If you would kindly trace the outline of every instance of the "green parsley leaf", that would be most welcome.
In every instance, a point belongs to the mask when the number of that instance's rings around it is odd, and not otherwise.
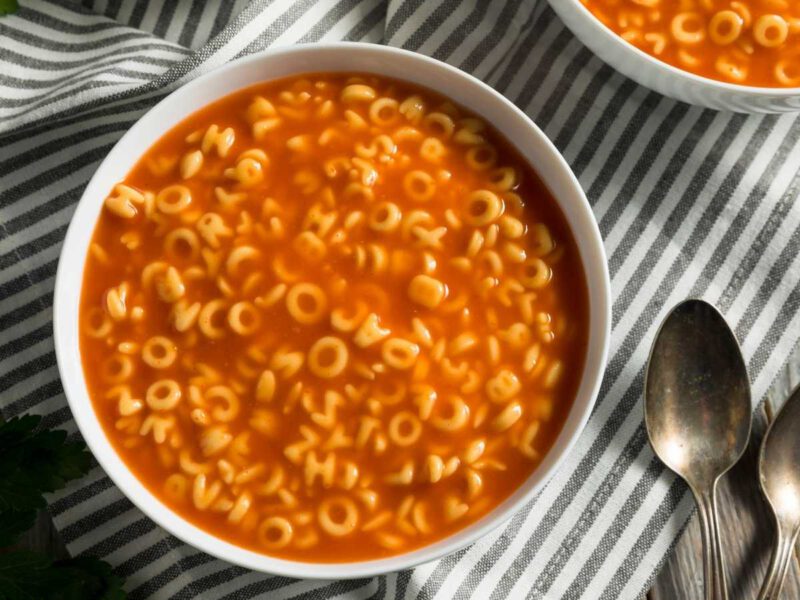
[[[33,552],[19,551],[0,555],[0,600],[123,600],[127,597],[122,588],[122,580],[113,574],[108,564],[95,558],[83,557],[61,561],[54,563],[47,557]]]
[[[82,442],[66,442],[66,432],[60,430],[52,431],[34,431],[41,420],[39,416],[26,416],[10,420],[0,426],[0,513],[11,511],[25,511],[46,507],[43,494],[63,488],[67,481],[80,477],[89,471],[91,464],[91,456]]]
[[[11,14],[16,12],[18,8],[18,4],[17,0],[0,0],[0,16]]]
[[[32,527],[36,519],[37,510],[15,511],[8,511],[0,512],[0,548],[10,546],[14,544],[18,541],[20,535]]]

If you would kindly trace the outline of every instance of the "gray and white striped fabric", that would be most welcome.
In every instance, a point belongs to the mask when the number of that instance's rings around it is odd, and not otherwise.
[[[99,468],[52,499],[51,513],[71,552],[104,556],[125,579],[132,598],[491,598],[640,598],[687,520],[692,504],[684,487],[654,458],[646,442],[640,403],[644,363],[657,324],[672,304],[687,296],[701,296],[720,306],[743,344],[756,398],[761,399],[800,335],[800,147],[800,122],[793,116],[746,116],[715,113],[675,102],[638,86],[599,61],[564,28],[544,0],[471,1],[445,0],[87,0],[22,0],[18,14],[0,19],[0,401],[4,417],[26,412],[43,413],[46,423],[77,433],[59,383],[52,342],[51,305],[58,250],[75,205],[100,160],[137,118],[178,85],[234,58],[275,45],[352,39],[400,46],[445,60],[488,82],[523,108],[558,145],[586,190],[607,246],[614,297],[610,361],[594,415],[569,460],[537,499],[496,532],[467,549],[433,564],[368,580],[321,582],[298,581],[251,572],[209,557],[167,535],[130,504]]]

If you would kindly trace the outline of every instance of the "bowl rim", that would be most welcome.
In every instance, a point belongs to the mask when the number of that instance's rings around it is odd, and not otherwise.
[[[452,66],[421,54],[381,45],[352,42],[333,42],[271,48],[224,64],[179,87],[147,111],[119,140],[97,168],[76,206],[61,249],[54,287],[53,318],[54,340],[58,369],[70,410],[83,437],[102,469],[124,496],[160,527],[189,545],[222,560],[260,572],[309,579],[345,579],[369,577],[409,568],[441,558],[473,543],[506,522],[543,489],[573,450],[594,408],[606,366],[611,336],[611,287],[605,251],[599,228],[580,184],[566,161],[549,139],[524,112],[498,92],[478,79]],[[515,491],[478,520],[423,547],[383,558],[337,563],[288,560],[244,548],[204,530],[163,503],[137,478],[116,452],[95,412],[87,389],[79,350],[66,336],[76,333],[84,264],[90,241],[107,190],[99,187],[103,174],[123,151],[122,147],[140,131],[163,118],[162,112],[186,95],[234,69],[299,53],[311,55],[327,52],[359,53],[375,68],[321,69],[316,72],[372,72],[382,74],[381,61],[397,59],[418,63],[443,75],[460,80],[496,106],[496,111],[510,111],[509,117],[526,123],[525,135],[536,139],[536,144],[559,171],[550,177],[559,179],[570,189],[559,197],[552,193],[575,237],[587,285],[589,320],[586,354],[578,393],[557,438],[541,463]],[[181,117],[174,123],[160,126],[161,135],[198,109],[181,109]],[[268,72],[240,88],[291,75],[274,76]],[[415,81],[416,74],[406,80],[449,96],[447,91]],[[544,181],[547,176],[520,151]],[[78,240],[88,226],[90,231],[84,245]],[[203,104],[208,104],[234,92],[228,91]],[[77,367],[74,374],[69,369],[77,357]],[[567,205],[572,205],[575,215],[570,217]],[[559,453],[555,455],[556,446],[563,443]],[[583,236],[575,235],[578,224]],[[295,75],[313,70],[295,70]],[[503,133],[515,147],[512,136]],[[70,258],[82,261],[78,267]],[[77,306],[72,312],[69,299]],[[400,79],[404,77],[382,73]]]
[[[780,98],[789,98],[800,96],[800,86],[790,87],[775,87],[753,86],[727,82],[703,76],[682,69],[659,59],[627,41],[603,23],[585,6],[581,0],[548,0],[551,4],[560,3],[559,9],[571,10],[593,28],[596,33],[615,45],[636,56],[656,69],[661,69],[674,76],[685,78],[700,85],[706,85],[721,91],[738,93],[773,99]],[[580,43],[586,43],[579,38]]]

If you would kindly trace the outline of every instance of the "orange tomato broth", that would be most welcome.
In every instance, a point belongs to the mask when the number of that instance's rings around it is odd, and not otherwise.
[[[418,97],[427,114],[435,110],[455,116],[457,138],[470,114],[432,91],[405,82],[369,75],[310,74],[251,86],[214,102],[167,131],[141,158],[123,182],[139,191],[157,191],[180,182],[191,190],[191,205],[180,214],[148,218],[142,204],[130,219],[102,210],[87,258],[81,298],[81,353],[89,394],[106,434],[125,463],[153,494],[177,514],[215,536],[251,550],[293,560],[341,562],[381,558],[430,544],[476,521],[514,492],[533,472],[560,432],[572,405],[584,366],[588,329],[587,289],[577,247],[560,209],[536,174],[501,136],[489,128],[472,137],[497,149],[497,165],[513,165],[516,180],[513,191],[502,192],[504,215],[518,214],[524,226],[523,248],[529,257],[539,253],[550,268],[550,281],[525,299],[534,314],[521,329],[522,291],[476,291],[479,280],[489,276],[477,258],[452,265],[452,258],[463,256],[475,228],[462,223],[459,231],[447,223],[447,209],[463,217],[465,196],[473,190],[491,187],[489,170],[477,171],[465,164],[466,145],[448,138],[441,128],[424,120],[413,126],[427,138],[439,136],[447,153],[435,165],[420,157],[421,140],[397,132],[413,123],[399,113],[393,126],[356,128],[342,117],[345,107],[369,120],[367,105],[355,101],[345,106],[339,97],[347,83],[365,81],[383,98]],[[434,343],[473,331],[479,345],[451,359],[451,367],[464,360],[479,377],[477,389],[445,378],[440,363],[429,358],[437,349],[421,344],[417,361],[429,367],[378,372],[372,382],[355,372],[355,360],[371,365],[382,361],[380,344],[358,349],[350,340],[353,334],[333,330],[329,319],[307,326],[292,320],[283,301],[261,310],[261,326],[250,337],[228,332],[219,340],[207,339],[196,326],[179,335],[170,317],[170,305],[141,283],[143,268],[154,261],[164,261],[163,237],[176,226],[187,226],[207,211],[218,213],[235,233],[221,241],[224,254],[236,245],[250,245],[261,253],[234,276],[219,267],[234,292],[233,301],[263,297],[281,281],[274,269],[276,259],[299,281],[316,283],[326,291],[329,311],[364,304],[394,336],[416,341],[411,320],[418,316],[431,331]],[[337,214],[336,230],[347,214],[384,201],[396,202],[405,219],[411,210],[428,210],[434,223],[425,227],[448,227],[439,250],[429,250],[437,264],[431,275],[447,285],[447,298],[433,310],[409,300],[409,281],[422,271],[422,252],[399,231],[388,234],[355,225],[344,243],[328,245],[324,260],[310,261],[291,244],[307,211],[316,203]],[[322,336],[339,336],[349,345],[347,370],[330,380],[312,376],[306,365],[287,382],[278,374],[275,398],[264,402],[255,399],[258,375],[239,373],[242,364],[261,372],[280,345],[303,353]],[[201,443],[202,427],[194,422],[190,378],[201,376],[202,364],[214,368],[221,383],[239,388],[240,412],[226,426],[235,440],[218,453],[205,457]],[[444,399],[461,396],[469,411],[467,424],[455,431],[444,431],[421,419],[420,440],[404,448],[387,440],[387,424],[400,410],[419,416],[422,406],[411,396],[422,380],[438,393],[429,419],[453,417]],[[343,187],[362,176],[352,168],[331,178],[323,170],[326,159],[352,155],[359,142],[367,148],[381,132],[395,136],[397,152],[378,165],[373,200],[344,199]],[[220,185],[233,194],[238,188],[224,173],[245,150],[261,147],[268,155],[264,181],[244,191],[247,197],[232,208],[222,208],[213,190]],[[177,159],[199,147],[198,134],[214,124],[235,129],[235,141],[225,159],[210,149],[198,174],[182,182]],[[487,381],[504,368],[514,370],[522,389],[514,395],[522,415],[507,431],[496,431],[498,415],[512,402],[496,403],[487,397]],[[364,446],[321,450],[336,426],[326,421],[323,391],[336,389],[344,400],[333,412],[347,437],[355,439],[365,415],[380,421]],[[194,463],[208,463],[207,489],[220,480],[222,489],[209,509],[200,510],[192,498],[197,475],[183,474],[184,483],[166,493],[166,478],[181,473],[180,452],[187,449]],[[357,508],[357,529],[342,537],[328,534],[318,525],[321,502],[333,498],[351,497]],[[123,418],[120,409],[114,362],[122,342],[129,342],[134,374],[121,384],[143,408]],[[306,486],[304,471],[311,449],[303,449],[300,423],[314,432],[316,461],[335,456],[335,482],[327,488],[317,475]],[[246,113],[257,95],[270,100],[281,115],[282,123],[256,142]],[[178,359],[168,368],[155,369],[142,362],[138,348],[154,334],[173,340]],[[401,175],[415,168],[436,174],[436,195],[427,202],[412,201],[404,196]],[[180,385],[181,399],[172,411],[151,410],[145,400],[150,384],[169,377]],[[266,242],[253,231],[253,224],[268,222],[262,213],[267,196],[277,201],[286,239]],[[203,304],[224,297],[215,279],[185,279],[185,299]],[[384,273],[369,263],[358,269],[354,247],[381,244],[393,255]],[[108,290],[127,281],[126,317],[118,321],[108,319]],[[226,486],[219,460],[226,460],[235,474],[259,462],[265,469],[254,481]],[[152,429],[141,435],[143,422],[151,415],[175,418],[164,442],[157,445]],[[228,521],[232,502],[248,491],[252,505],[237,525]],[[283,532],[261,524],[275,516],[287,519],[292,529],[291,541],[282,548]],[[431,454],[435,454],[456,470],[432,484]],[[169,258],[181,274],[193,267],[207,268],[202,258]],[[358,482],[344,490],[342,467],[348,460],[358,468]],[[413,461],[413,479],[408,485],[385,482]],[[315,142],[303,151],[287,149],[287,139],[306,134]],[[282,470],[285,495],[267,494],[270,478]],[[264,279],[246,294],[238,290],[247,276],[258,271]],[[470,441],[485,440],[484,454],[468,465]],[[545,224],[555,244],[542,250],[540,238],[530,239]],[[536,344],[541,354],[530,373],[520,366]],[[487,344],[492,335],[502,352],[498,364],[492,364]],[[84,331],[111,321],[111,332],[95,339]],[[406,393],[397,404],[379,394],[406,386]],[[301,441],[299,465],[286,458],[286,448]],[[311,397],[288,400],[298,380]],[[328,117],[313,116],[328,99],[335,107]],[[321,146],[316,140],[332,126],[337,132]],[[516,272],[523,266],[503,260],[504,272]],[[348,519],[340,506],[330,511],[333,519]],[[526,456],[519,448],[538,421],[538,433],[527,437]],[[299,173],[314,172],[317,188]],[[346,392],[347,383],[359,388],[362,397]],[[500,233],[494,248],[513,240]],[[251,347],[260,350],[261,358],[245,357]],[[515,299],[506,306],[499,298],[506,293]],[[389,510],[388,524],[374,519]],[[378,432],[384,436],[384,450],[378,450]],[[377,521],[377,530],[359,529]],[[482,482],[475,494],[475,473]],[[222,406],[205,406],[207,414]],[[258,429],[250,424],[258,413]]]
[[[708,78],[734,84],[762,87],[800,87],[800,4],[785,0],[580,0],[607,27],[641,50],[677,68]],[[672,35],[675,29],[689,34]]]

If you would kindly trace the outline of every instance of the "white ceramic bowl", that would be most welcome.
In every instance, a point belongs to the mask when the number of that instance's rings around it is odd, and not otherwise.
[[[800,88],[767,88],[730,84],[696,75],[663,62],[627,42],[592,15],[580,0],[549,0],[551,6],[576,37],[607,63],[636,82],[660,93],[682,101],[715,109],[749,113],[774,113],[800,111]]]
[[[368,44],[341,43],[287,47],[256,54],[230,63],[181,87],[154,107],[125,134],[98,168],[76,209],[63,246],[55,286],[54,311],[55,346],[61,378],[73,414],[83,436],[97,460],[121,491],[150,518],[180,539],[214,556],[256,570],[300,578],[339,578],[364,577],[398,570],[441,557],[464,547],[506,521],[543,487],[573,446],[591,412],[605,366],[610,333],[610,286],[603,244],[589,205],[571,170],[550,141],[519,109],[491,88],[455,68],[414,53]],[[506,136],[533,166],[559,203],[577,242],[587,279],[590,302],[590,328],[586,364],[575,403],[555,444],[529,479],[512,495],[484,518],[460,531],[427,547],[384,559],[340,564],[322,564],[281,560],[238,547],[201,530],[166,507],[144,487],[116,454],[93,410],[84,380],[79,349],[79,301],[85,256],[105,197],[115,183],[124,178],[139,157],[163,134],[194,111],[234,91],[261,81],[307,72],[323,71],[371,72],[414,82],[446,95],[484,117]]]

